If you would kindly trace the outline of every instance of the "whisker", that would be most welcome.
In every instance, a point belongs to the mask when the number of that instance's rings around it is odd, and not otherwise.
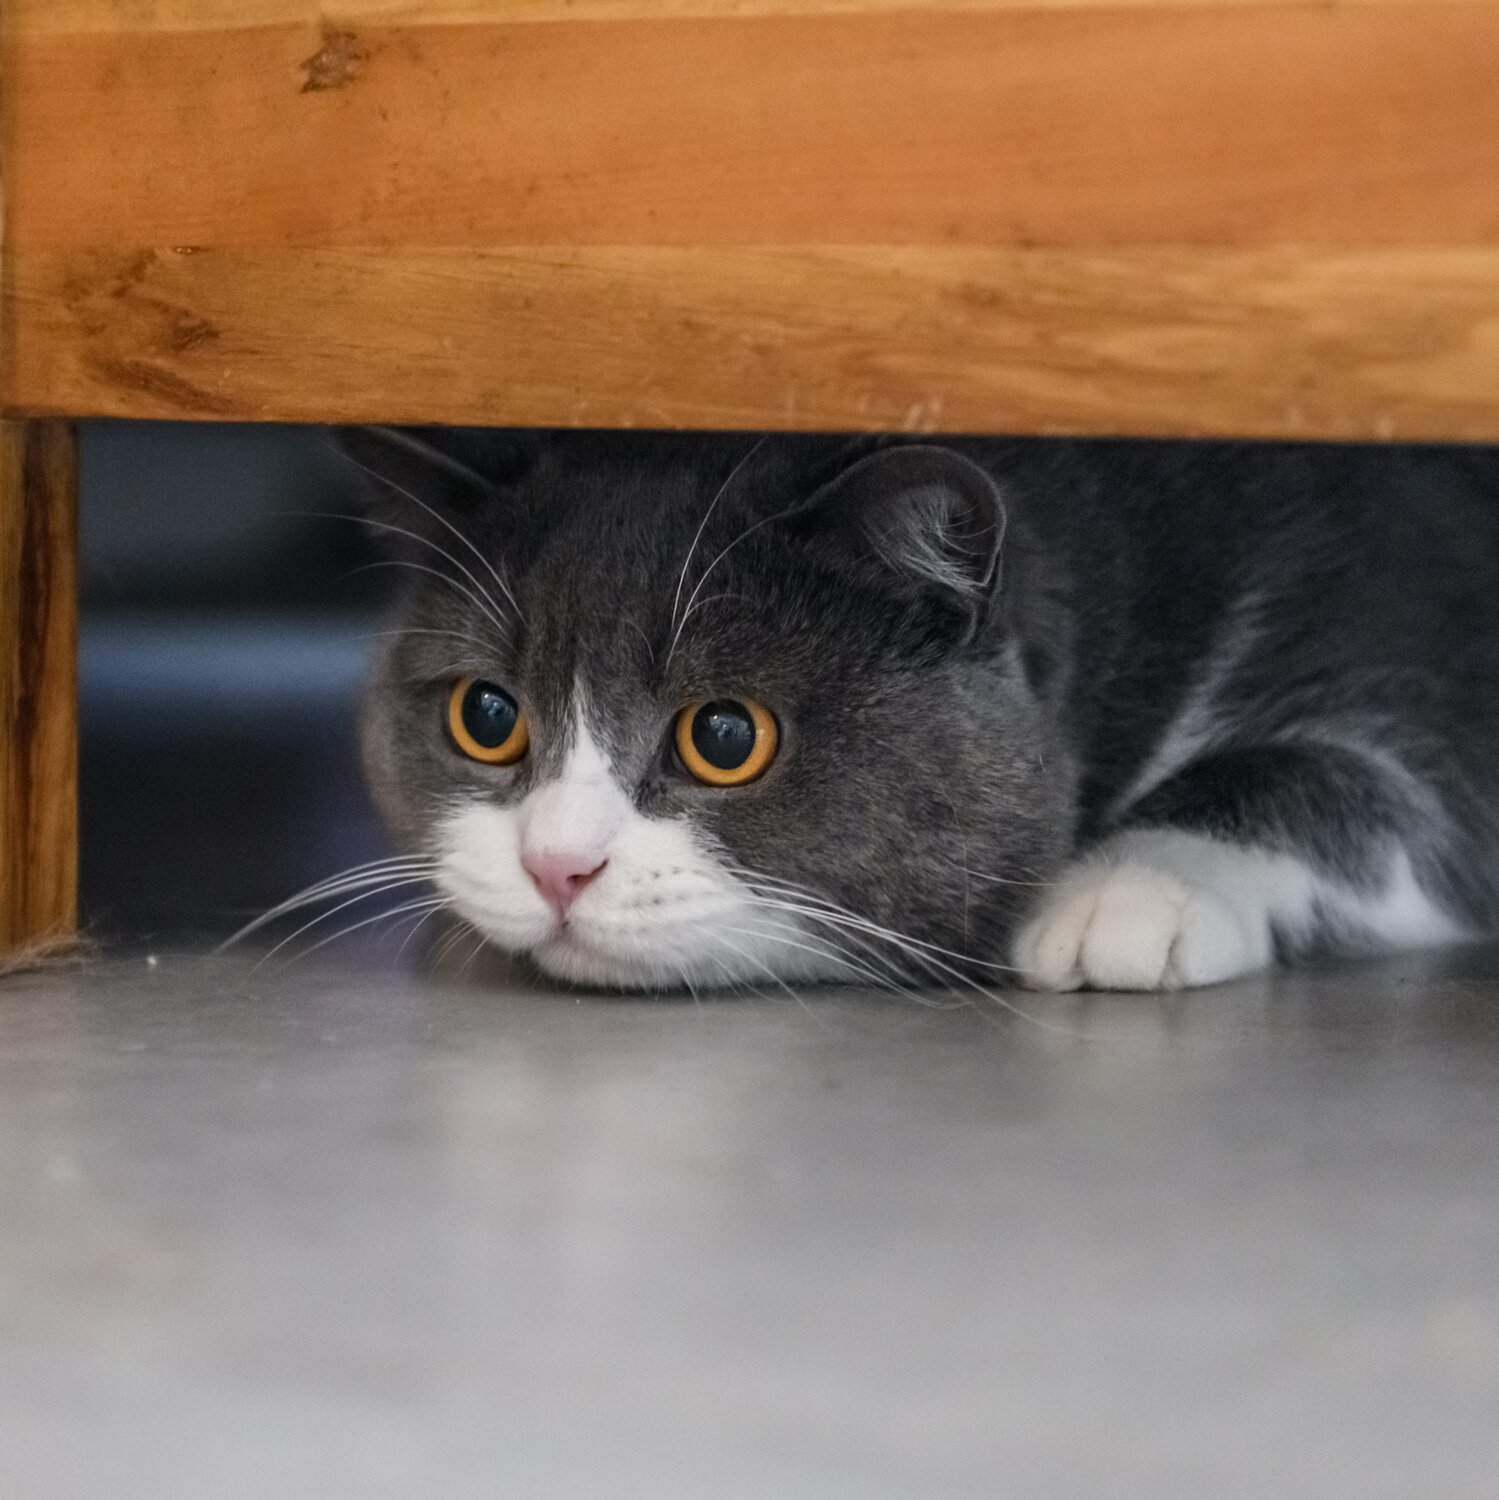
[[[821,941],[827,945],[826,950],[811,947],[808,952],[820,953],[845,966],[853,976],[877,988],[890,990],[922,1006],[935,1007],[936,1003],[904,982],[912,977],[902,972],[885,956],[865,942],[858,944],[865,956],[860,957],[838,942],[836,931],[823,934],[801,934],[813,942]],[[788,941],[775,932],[761,934],[773,941]],[[756,906],[764,904],[767,910],[778,909],[755,899]]]
[[[627,616],[624,621],[640,638],[645,646],[653,669],[655,665],[655,649],[646,633],[636,620]]]
[[[682,591],[690,564],[706,527],[717,505],[730,488],[737,477],[769,438],[768,433],[753,444],[735,464],[706,509],[684,560],[674,596],[670,622],[675,626]]]
[[[407,559],[385,559],[363,565],[351,571],[350,577],[360,572],[389,568],[406,568],[438,579],[448,585],[489,620],[500,633],[502,639],[508,644],[511,638],[509,626],[490,603],[445,572]]]
[[[429,897],[380,912],[337,930],[293,955],[290,961],[299,962],[304,960],[316,951],[369,926],[416,911],[441,909],[449,904],[446,897],[433,898]]]
[[[333,512],[304,512],[292,513],[318,519],[343,520],[355,524],[362,524],[383,532],[403,536],[433,551],[459,571],[474,589],[479,599],[483,600],[493,611],[491,618],[502,619],[504,612],[503,608],[471,570],[449,551],[431,538],[406,528],[372,518]]]
[[[478,929],[471,922],[461,917],[454,925],[452,929],[439,943],[430,956],[430,961],[434,967],[441,965],[464,938],[469,935],[478,933]]]
[[[715,929],[767,941],[821,958],[828,959],[868,982],[883,985],[884,980],[877,972],[840,947],[830,942],[829,946],[809,946],[818,941],[815,935],[802,933],[809,943],[799,942],[774,930],[734,928]],[[774,909],[756,899],[755,904],[769,911]]]
[[[306,891],[289,897],[288,902],[294,902],[305,894],[315,894],[331,886],[417,867],[435,867],[435,861],[421,855],[395,857],[348,868],[328,876],[308,887]]]
[[[932,1007],[937,1003],[914,987],[921,981],[931,982],[930,963],[923,954],[911,952],[889,938],[881,938],[887,949],[894,948],[895,954],[877,947],[862,927],[829,917],[826,913],[791,902],[769,900],[762,896],[754,896],[754,902],[769,911],[786,912],[809,919],[816,923],[825,940],[836,944],[850,963],[857,962],[871,971],[870,983],[904,995],[921,1005]],[[857,955],[849,950],[848,944],[857,949]]]
[[[692,614],[706,607],[714,602],[731,599],[746,599],[745,595],[738,593],[722,593],[713,595],[689,605],[678,628],[678,635],[683,631],[690,620]]]
[[[839,908],[807,902],[792,902],[783,893],[779,896],[788,909],[815,916],[819,920],[847,928],[896,947],[907,956],[920,963],[940,966],[954,972],[944,960],[1013,972],[1009,966],[993,964],[931,944]]]
[[[431,875],[424,873],[393,880],[362,891],[304,924],[278,943],[264,955],[256,966],[257,969],[298,937],[350,907],[377,896],[408,886],[430,882]]]
[[[481,930],[469,923],[476,941],[460,968],[458,974],[459,979],[465,977],[487,945],[487,938]]]
[[[691,616],[693,604],[702,587],[718,564],[737,546],[755,532],[779,518],[773,514],[764,517],[750,525],[721,550],[704,571],[689,598],[687,609],[681,622],[677,625],[667,654],[666,665],[669,665],[687,620]]]
[[[416,495],[390,478],[344,452],[345,459],[368,475],[419,507],[442,525],[472,552],[488,571],[508,601],[518,620],[524,623],[524,615],[504,578],[489,557],[465,534],[447,518]],[[385,429],[400,440],[401,435],[396,429]]]
[[[416,919],[397,951],[396,958],[399,964],[409,946],[426,922],[440,911],[443,907],[434,907]],[[444,905],[450,904],[445,901]]]
[[[797,1003],[812,1022],[824,1031],[828,1030],[826,1022],[814,1012],[800,993],[794,989],[768,965],[734,944],[727,942],[722,936],[724,929],[720,929],[716,935],[718,941],[741,959],[750,963],[763,972],[791,998]],[[732,983],[732,971],[724,965],[725,971]]]
[[[954,957],[958,962],[1010,973],[1016,972],[1013,966],[990,964],[920,940],[860,917],[804,890],[801,903],[788,901],[783,891],[775,903],[815,921],[842,927],[853,927],[895,947],[910,959],[974,992],[1023,1020],[1044,1029],[1071,1036],[1075,1034],[1071,1028],[1047,1021],[976,981],[966,972],[943,960]],[[774,890],[768,883],[764,890]],[[752,891],[754,884],[746,880]]]
[[[776,882],[771,878],[756,875],[744,882],[753,890],[757,880],[766,892],[793,895],[821,906],[825,911],[844,920],[857,923],[872,934],[945,958],[1000,973],[1013,974],[1019,972],[1015,966],[995,962],[946,948],[884,926],[838,905],[819,895],[787,882]]]
[[[883,926],[828,899],[789,882],[775,882],[763,876],[753,880],[745,879],[746,888],[759,898],[775,898],[791,902],[795,910],[811,909],[850,925],[856,930],[884,940],[898,940],[902,947],[915,947],[920,941]]]
[[[969,877],[973,880],[985,883],[1031,889],[1051,889],[1058,883],[1055,879],[1044,880],[1040,879],[1026,880],[979,871],[968,871]]]
[[[892,967],[887,963],[882,972],[838,942],[836,934],[801,933],[808,941],[801,943],[786,937],[779,931],[766,932],[759,929],[730,928],[725,930],[759,938],[830,960],[838,967],[837,980],[841,982],[859,981],[872,987],[901,993],[918,1004],[932,1005],[930,1000],[894,980]],[[880,962],[878,955],[874,955],[876,962]]]
[[[1018,1005],[993,989],[980,983],[961,970],[929,953],[920,952],[899,934],[889,930],[873,930],[873,935],[897,948],[907,960],[928,971],[928,977],[942,979],[952,991],[969,991],[1021,1019],[1044,1029],[1067,1035],[1073,1035],[1069,1028],[1049,1022]],[[843,918],[814,907],[783,903],[785,909],[799,913],[812,921],[839,927],[848,925]]]
[[[376,885],[398,874],[425,874],[436,871],[437,862],[407,857],[395,857],[354,867],[318,882],[262,913],[222,942],[216,951],[223,952],[246,937],[282,916],[363,885]]]

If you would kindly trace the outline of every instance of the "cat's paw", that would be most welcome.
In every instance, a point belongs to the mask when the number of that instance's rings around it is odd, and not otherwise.
[[[1047,898],[1038,914],[1019,932],[1013,956],[1021,982],[1031,988],[1062,991],[1084,988],[1136,991],[1171,990],[1219,982],[1263,967],[1270,958],[1268,930],[1258,930],[1220,897],[1146,865],[1128,863],[1087,868],[1067,877]]]

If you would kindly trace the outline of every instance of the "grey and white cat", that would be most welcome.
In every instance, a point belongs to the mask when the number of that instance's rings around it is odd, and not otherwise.
[[[1212,983],[1306,955],[1443,943],[1499,929],[1499,455],[1486,451],[1015,440],[911,441],[781,436],[557,435],[359,429],[343,435],[346,451],[374,476],[372,522],[411,567],[366,700],[365,763],[382,812],[457,911],[494,944],[565,980],[641,988],[838,978],[1152,990]]]

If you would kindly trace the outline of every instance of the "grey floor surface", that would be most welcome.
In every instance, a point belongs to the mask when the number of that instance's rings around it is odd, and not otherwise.
[[[676,1003],[587,999],[420,978],[366,963],[266,967],[200,958],[126,959],[0,983],[0,1496],[11,1497],[320,1497],[1067,1497],[1485,1497],[1499,1496],[1499,980],[1495,955],[1469,954],[1230,987],[1181,1000],[1040,998],[947,1009],[848,994]]]

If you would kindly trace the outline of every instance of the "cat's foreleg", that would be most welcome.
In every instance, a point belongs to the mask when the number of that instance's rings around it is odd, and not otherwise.
[[[1322,746],[1279,746],[1208,757],[1185,768],[1127,810],[1113,830],[1079,856],[1020,931],[1012,955],[1024,983],[1046,989],[1164,990],[1215,983],[1262,969],[1276,960],[1318,950],[1369,951],[1431,945],[1461,938],[1465,929],[1429,892],[1419,875],[1440,832],[1444,814],[1434,794],[1390,757]]]

